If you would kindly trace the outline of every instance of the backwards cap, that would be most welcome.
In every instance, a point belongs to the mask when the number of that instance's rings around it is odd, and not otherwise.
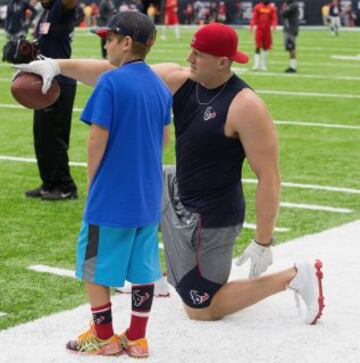
[[[155,39],[156,29],[155,25],[149,17],[139,12],[131,11],[125,11],[117,14],[111,17],[106,27],[97,27],[90,30],[102,38],[106,37],[107,33],[111,31],[118,34],[126,36],[130,36],[133,40],[146,45],[152,45]]]

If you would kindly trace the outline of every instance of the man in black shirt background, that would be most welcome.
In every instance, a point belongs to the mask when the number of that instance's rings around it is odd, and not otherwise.
[[[77,188],[70,174],[68,153],[73,105],[76,91],[76,81],[68,77],[60,76],[56,78],[60,86],[61,92],[57,101],[46,109],[34,111],[34,123],[33,127],[35,152],[40,176],[42,182],[40,186],[25,193],[26,197],[38,197],[44,200],[61,200],[77,198]],[[59,58],[71,58],[71,44],[76,18],[76,10],[77,0],[41,0],[44,11],[35,27],[35,37],[38,41],[40,52],[44,57]]]

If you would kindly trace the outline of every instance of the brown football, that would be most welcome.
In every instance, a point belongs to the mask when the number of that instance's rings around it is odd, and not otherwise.
[[[27,108],[37,110],[46,108],[53,104],[58,98],[60,94],[60,88],[58,83],[55,79],[53,80],[50,88],[46,94],[44,94],[41,92],[43,81],[42,83],[42,78],[38,75],[31,73],[22,72],[12,81],[11,88],[11,92],[16,101],[20,104]]]

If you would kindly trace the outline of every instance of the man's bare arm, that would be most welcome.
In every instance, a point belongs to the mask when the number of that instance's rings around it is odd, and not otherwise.
[[[280,198],[280,174],[278,160],[278,141],[273,122],[262,100],[252,90],[243,90],[237,95],[230,108],[229,113],[229,123],[230,130],[237,134],[241,141],[243,146],[250,166],[258,178],[258,183],[256,193],[256,217],[257,221],[256,240],[260,243],[265,244],[271,241],[273,230],[276,222]]]
[[[174,95],[178,89],[182,86],[189,77],[189,70],[184,68],[178,64],[174,63],[161,63],[157,64],[149,65],[155,73],[161,78],[168,87]]]
[[[56,61],[59,66],[61,74],[79,81],[90,86],[95,86],[97,80],[100,75],[106,71],[114,69],[114,67],[109,62],[105,60],[83,59],[57,59]]]

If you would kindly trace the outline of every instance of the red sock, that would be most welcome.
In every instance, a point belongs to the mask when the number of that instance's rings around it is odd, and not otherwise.
[[[102,306],[96,307],[91,307],[93,318],[95,331],[98,338],[103,339],[107,339],[114,335],[113,327],[112,323],[112,319],[111,302],[107,304]]]
[[[154,284],[149,285],[133,285],[132,290],[132,310],[131,321],[129,329],[126,331],[126,335],[129,340],[136,340],[145,337],[146,333],[146,328],[152,304],[153,297],[154,291]]]

